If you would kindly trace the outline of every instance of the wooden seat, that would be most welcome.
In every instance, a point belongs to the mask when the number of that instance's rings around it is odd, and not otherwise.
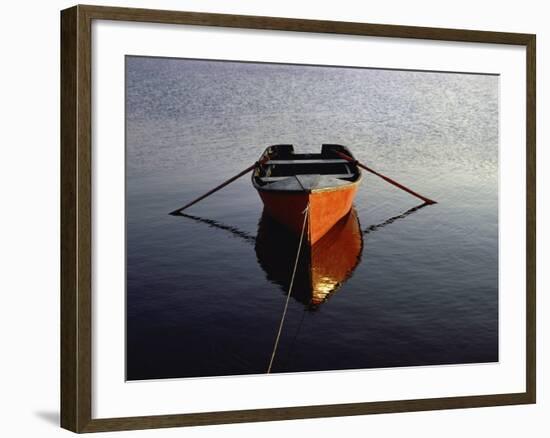
[[[279,181],[283,180],[287,178],[293,178],[293,176],[278,176],[276,177],[260,177],[261,181],[267,183]],[[349,178],[353,177],[353,173],[345,173],[343,174],[333,174],[325,175],[335,178]],[[304,175],[298,175],[301,176],[311,176],[306,174]]]
[[[267,165],[278,165],[285,164],[289,165],[302,164],[329,164],[344,163],[348,163],[348,160],[342,159],[303,159],[301,160],[270,160],[265,163]]]

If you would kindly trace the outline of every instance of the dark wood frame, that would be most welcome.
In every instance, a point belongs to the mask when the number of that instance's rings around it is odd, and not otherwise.
[[[536,78],[535,74],[536,36],[531,34],[510,33],[326,21],[265,17],[88,6],[80,5],[61,11],[61,426],[75,432],[88,432],[263,421],[371,414],[536,403],[536,360],[535,221],[536,211],[535,198]],[[91,242],[91,159],[91,20],[115,20],[324,33],[520,45],[526,47],[527,157],[527,264],[526,304],[527,308],[526,331],[526,392],[492,395],[471,396],[297,407],[170,415],[91,419],[92,395]]]

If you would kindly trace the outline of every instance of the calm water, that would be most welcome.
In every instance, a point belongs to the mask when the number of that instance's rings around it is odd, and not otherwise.
[[[346,144],[360,160],[440,203],[398,216],[419,204],[416,199],[372,175],[366,175],[354,204],[362,233],[361,251],[346,281],[323,303],[312,307],[299,293],[291,299],[274,365],[273,372],[288,372],[485,362],[498,361],[498,77],[494,76],[197,61],[127,57],[127,378],[142,379],[266,373],[285,301],[285,268],[293,259],[280,246],[285,239],[260,239],[268,225],[262,217],[262,204],[247,176],[186,211],[191,217],[175,217],[167,214],[253,163],[268,144],[292,143],[298,151],[318,151],[322,142]]]

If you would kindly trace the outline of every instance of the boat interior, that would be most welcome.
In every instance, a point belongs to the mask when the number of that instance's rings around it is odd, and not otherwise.
[[[353,158],[352,154],[345,146],[332,144],[323,144],[320,153],[295,153],[293,145],[283,144],[285,145],[274,145],[267,148],[259,160],[264,162],[253,172],[253,181],[258,188],[266,190],[283,190],[287,191],[319,189],[350,184],[358,180],[361,176],[361,172],[357,165],[339,156],[336,152],[341,152]]]

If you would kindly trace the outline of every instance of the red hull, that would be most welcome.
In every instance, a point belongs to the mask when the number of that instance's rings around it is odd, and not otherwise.
[[[309,202],[309,219],[307,225],[307,239],[310,245],[314,244],[320,239],[343,217],[350,211],[359,184],[356,183],[334,188],[308,192],[292,192],[258,191],[268,213],[275,219],[299,235],[302,229],[304,218],[304,212]]]

